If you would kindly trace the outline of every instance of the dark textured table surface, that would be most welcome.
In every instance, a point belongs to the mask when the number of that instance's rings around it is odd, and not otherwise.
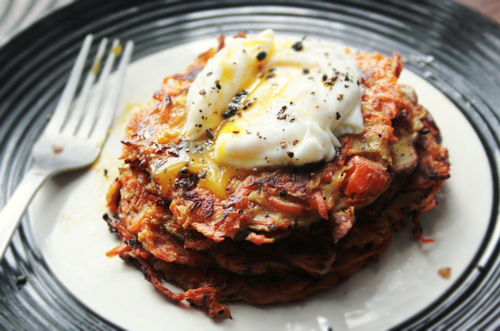
[[[496,21],[500,23],[500,0],[457,0],[460,2],[471,7]]]

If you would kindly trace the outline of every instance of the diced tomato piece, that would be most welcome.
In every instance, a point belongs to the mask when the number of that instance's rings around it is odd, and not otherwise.
[[[355,156],[350,159],[347,170],[345,171],[346,175],[346,179],[343,181],[348,183],[345,187],[344,192],[347,196],[352,198],[355,195],[362,197],[366,196],[375,197],[387,189],[390,184],[390,175],[380,164],[359,156]]]

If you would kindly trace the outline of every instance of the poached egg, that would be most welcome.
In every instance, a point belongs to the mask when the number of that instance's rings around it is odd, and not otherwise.
[[[178,157],[171,158],[155,170],[154,176],[166,187],[172,185],[179,171],[186,167],[191,172],[197,173],[200,179],[197,186],[206,188],[220,198],[227,198],[227,183],[232,176],[246,175],[253,169],[265,166],[297,166],[324,160],[331,161],[336,155],[336,149],[340,144],[337,138],[346,133],[360,133],[364,130],[361,106],[360,70],[354,60],[347,55],[343,46],[308,39],[276,38],[272,30],[266,30],[256,36],[248,38],[235,38],[208,61],[204,69],[199,73],[189,89],[186,101],[187,119],[181,131],[185,145]]]
[[[273,30],[266,30],[252,38],[236,38],[213,57],[191,85],[187,99],[188,114],[184,132],[190,141],[202,138],[214,139],[213,157],[217,163],[247,169],[265,166],[302,165],[323,160],[330,161],[336,156],[336,147],[340,147],[337,137],[345,133],[361,133],[363,129],[361,106],[362,89],[359,85],[360,71],[354,60],[345,53],[345,47],[309,40],[293,40],[289,38],[275,38]]]

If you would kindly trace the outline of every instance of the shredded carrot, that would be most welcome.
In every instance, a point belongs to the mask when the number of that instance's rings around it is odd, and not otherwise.
[[[129,251],[133,248],[132,246],[125,244],[121,244],[121,245],[114,248],[107,252],[106,251],[106,256],[111,258],[112,257],[119,255],[122,253]]]
[[[327,210],[327,206],[322,194],[320,191],[317,191],[313,193],[315,207],[319,212],[321,217],[324,219],[328,220],[329,218]]]
[[[431,199],[429,204],[423,209],[423,212],[427,212],[428,210],[432,209],[437,206],[437,204],[435,200],[436,199]]]
[[[284,200],[273,196],[269,196],[267,199],[270,205],[270,206],[279,211],[290,214],[297,215],[301,215],[302,211],[305,207],[299,204]]]
[[[139,231],[146,222],[148,219],[149,218],[142,216],[144,217],[140,217],[135,223],[130,225],[129,227],[129,231],[132,233],[136,233],[139,232]]]
[[[435,240],[431,238],[429,238],[427,239],[423,237],[421,233],[419,233],[419,240],[423,243],[433,243]]]

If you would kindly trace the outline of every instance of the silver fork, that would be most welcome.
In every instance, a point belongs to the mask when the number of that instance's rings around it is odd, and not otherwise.
[[[118,40],[114,40],[97,83],[94,88],[94,96],[88,100],[97,75],[101,67],[101,62],[107,46],[107,39],[103,39],[100,43],[92,67],[85,80],[77,102],[73,107],[73,100],[83,71],[93,38],[92,34],[88,35],[85,39],[60,100],[50,122],[42,135],[35,144],[32,151],[34,162],[32,168],[28,171],[5,207],[0,214],[0,260],[1,260],[22,217],[33,196],[46,179],[58,173],[88,166],[98,157],[112,121],[121,89],[125,71],[133,50],[133,41],[127,41],[116,75],[116,81],[106,102],[102,108],[101,105],[107,82],[116,57],[121,53],[121,47]]]

